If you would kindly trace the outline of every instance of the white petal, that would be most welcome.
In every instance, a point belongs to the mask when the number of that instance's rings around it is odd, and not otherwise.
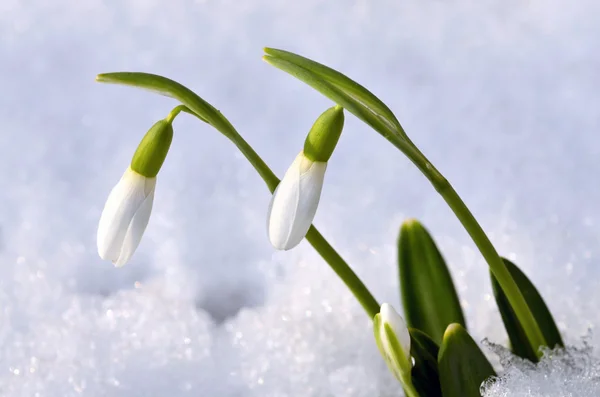
[[[268,232],[271,243],[277,249],[284,249],[290,236],[291,230],[298,206],[299,194],[300,165],[302,161],[302,154],[299,154],[289,168],[274,192],[270,204],[268,214]]]
[[[114,262],[119,259],[126,234],[130,224],[134,216],[149,194],[154,191],[155,182],[155,178],[147,178],[140,175],[128,168],[119,182],[112,190],[108,198],[100,219],[97,236],[98,253],[102,259],[110,260]]]
[[[137,248],[142,238],[144,232],[148,224],[153,204],[154,194],[153,190],[150,195],[146,198],[135,214],[127,230],[118,259],[113,262],[115,266],[120,267],[127,263]]]
[[[269,208],[268,219],[268,232],[271,243],[276,249],[288,250],[298,245],[305,236],[315,216],[321,194],[327,163],[309,161],[301,151],[284,176],[273,195]]]
[[[395,310],[391,305],[387,303],[382,303],[380,311],[382,324],[389,324],[401,345],[403,350],[406,355],[409,362],[411,362],[410,349],[410,335],[405,323],[403,319]],[[387,340],[387,338],[382,338],[382,340]]]

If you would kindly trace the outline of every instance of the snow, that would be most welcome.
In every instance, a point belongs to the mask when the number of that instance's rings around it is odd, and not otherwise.
[[[106,86],[93,82],[96,73],[125,70],[160,73],[186,84],[222,111],[280,176],[297,153],[312,122],[331,103],[309,88],[260,60],[263,45],[294,51],[337,68],[371,89],[394,110],[412,140],[450,180],[488,232],[499,251],[518,263],[540,289],[569,344],[577,344],[586,331],[600,326],[597,260],[600,254],[600,185],[600,140],[596,139],[600,116],[597,1],[528,1],[345,1],[121,0],[3,0],[0,4],[0,165],[0,395],[5,396],[225,396],[394,396],[401,393],[375,348],[368,319],[348,291],[306,242],[290,252],[274,253],[266,236],[265,217],[270,197],[264,184],[231,143],[205,125],[183,114],[176,121],[173,145],[157,183],[154,209],[147,232],[131,263],[119,270],[96,256],[95,234],[100,212],[111,187],[119,180],[144,132],[176,104],[170,99],[125,87]],[[395,265],[395,241],[401,220],[416,216],[432,231],[449,262],[474,339],[504,343],[506,338],[491,293],[486,266],[460,225],[428,183],[402,155],[353,117],[347,117],[346,128],[330,163],[315,224],[380,299],[399,305]],[[560,356],[539,374],[514,365],[490,396],[520,391],[531,378],[537,382],[550,372],[570,379]],[[584,379],[582,388],[557,390],[581,390],[595,396],[593,382]],[[598,332],[589,343],[598,347]]]
[[[534,365],[529,362],[513,356],[507,351],[496,346],[494,349],[502,359],[502,364],[506,371],[498,378],[487,381],[484,387],[484,397],[534,397],[557,396],[597,396],[600,392],[600,383],[598,379],[600,372],[600,361],[594,356],[593,347],[584,342],[582,347],[576,347],[572,346],[568,349],[545,350],[543,358],[538,365]]]

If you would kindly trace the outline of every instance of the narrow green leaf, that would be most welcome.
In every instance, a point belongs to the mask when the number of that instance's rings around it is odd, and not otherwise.
[[[317,75],[323,80],[337,88],[361,103],[388,124],[388,127],[394,130],[402,137],[406,137],[404,130],[391,110],[378,98],[363,86],[339,72],[322,64],[296,54],[282,50],[270,48],[264,48],[266,54],[272,57],[287,61],[305,69]]]
[[[414,328],[409,328],[409,332],[411,336],[411,355],[414,360],[414,365],[411,374],[413,384],[420,396],[433,397],[442,397],[441,387],[439,381],[439,377],[437,359],[439,351],[439,346],[428,336],[424,333]]]
[[[270,64],[292,75],[315,89],[338,104],[346,109],[368,125],[377,131],[387,139],[393,141],[398,141],[399,136],[397,131],[392,125],[390,121],[376,109],[369,107],[367,103],[363,102],[363,98],[357,98],[342,87],[336,85],[326,80],[321,76],[290,61],[269,55],[265,55],[263,59]]]
[[[104,83],[125,85],[139,88],[151,91],[177,100],[188,107],[194,114],[200,117],[203,121],[213,125],[216,122],[224,122],[228,123],[219,111],[188,88],[179,83],[165,77],[148,73],[136,72],[115,72],[111,73],[97,74],[96,81]]]
[[[549,347],[564,346],[561,336],[552,316],[543,299],[533,284],[521,270],[513,263],[507,259],[503,258],[507,268],[524,297],[536,321],[539,325],[542,333]],[[495,298],[506,330],[508,334],[512,351],[517,355],[535,362],[539,361],[537,352],[533,350],[518,319],[507,298],[495,277],[490,273]]]
[[[347,110],[372,128],[399,149],[429,178],[435,183],[441,177],[437,171],[427,160],[406,135],[396,118],[387,106],[365,88],[337,71],[303,57],[285,51],[270,49],[266,49],[267,55],[262,56],[265,61],[302,81]]]
[[[481,397],[480,388],[483,382],[490,377],[496,375],[490,363],[475,342],[463,327],[459,324],[450,324],[444,335],[443,340],[438,357],[438,364],[440,381],[442,392],[444,397]]]
[[[443,258],[431,236],[422,224],[416,220],[407,220],[402,225],[398,242],[398,260],[400,284],[405,317],[408,326],[423,331],[437,343],[441,343],[445,330],[450,323],[458,323],[466,327],[466,323],[450,273]]]

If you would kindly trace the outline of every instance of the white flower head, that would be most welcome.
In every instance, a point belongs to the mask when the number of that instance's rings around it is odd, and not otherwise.
[[[146,177],[128,168],[118,183],[110,192],[100,219],[97,236],[98,253],[102,259],[112,261],[117,267],[121,267],[128,262],[138,246],[149,221],[152,208],[156,181],[156,177]]]
[[[289,250],[299,244],[309,230],[315,216],[320,198],[327,164],[326,162],[313,161],[307,158],[302,150],[289,168],[273,194],[268,213],[268,233],[271,244],[278,250]]]
[[[412,365],[410,350],[411,343],[409,331],[403,319],[390,304],[384,303],[381,306],[380,313],[375,316],[374,327],[375,338],[380,351],[392,373],[401,381],[410,376]]]

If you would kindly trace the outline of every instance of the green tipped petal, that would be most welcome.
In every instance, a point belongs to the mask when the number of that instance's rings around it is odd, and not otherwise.
[[[456,323],[466,326],[464,317],[450,273],[442,256],[429,233],[421,223],[416,220],[407,220],[402,225],[398,242],[398,261],[401,292],[405,316],[408,326],[422,331],[432,338],[437,344],[441,343],[444,332],[449,324]]]
[[[304,153],[306,157],[315,162],[327,162],[331,156],[336,146],[343,129],[344,121],[344,115],[342,106],[335,106],[330,108],[320,115],[313,125],[305,141],[304,148]]]
[[[381,307],[381,311],[373,318],[374,334],[377,345],[390,370],[399,381],[405,386],[411,384],[411,372],[412,368],[411,353],[411,338],[409,332],[400,315],[395,311],[391,305],[384,303]]]
[[[549,347],[564,346],[561,336],[552,316],[543,299],[533,284],[521,270],[513,263],[507,259],[503,259],[511,275],[519,288],[534,316]],[[538,362],[539,360],[537,352],[533,350],[519,321],[507,298],[493,274],[490,274],[495,298],[506,330],[508,334],[513,353],[523,358],[529,359],[533,362]]]
[[[496,375],[491,365],[472,338],[460,324],[450,324],[444,335],[443,340],[438,357],[438,364],[441,388],[444,397],[481,397],[480,388],[483,382],[492,376]]]
[[[160,170],[169,150],[173,135],[173,129],[171,123],[165,120],[160,120],[151,127],[140,143],[135,153],[131,162],[131,169],[146,177],[152,178],[156,176]]]

